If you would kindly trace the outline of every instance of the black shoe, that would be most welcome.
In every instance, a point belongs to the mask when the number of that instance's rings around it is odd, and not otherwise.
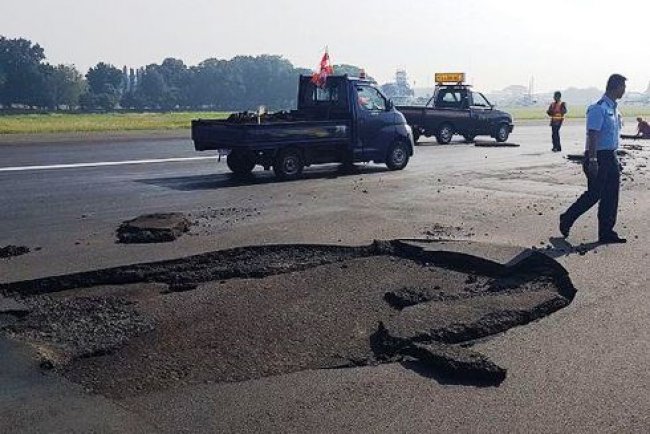
[[[565,238],[569,236],[570,230],[572,225],[568,222],[564,214],[560,214],[560,219],[559,228],[560,232]]]
[[[619,244],[626,243],[628,239],[622,238],[617,234],[615,233],[609,235],[605,236],[600,236],[599,239],[599,243],[602,244]]]
[[[560,149],[554,148],[553,147],[552,152],[559,152],[562,150]]]

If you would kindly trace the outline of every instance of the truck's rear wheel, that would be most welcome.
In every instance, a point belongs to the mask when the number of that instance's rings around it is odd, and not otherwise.
[[[495,134],[495,138],[497,142],[501,143],[506,142],[508,138],[510,133],[510,129],[508,125],[506,124],[500,124],[497,128],[497,130]]]
[[[454,134],[454,130],[451,124],[443,124],[439,129],[436,135],[436,139],[439,144],[446,144],[450,143],[452,139]]]
[[[296,179],[301,175],[304,167],[304,161],[299,151],[293,147],[280,151],[276,158],[273,169],[276,176],[281,179]]]
[[[255,162],[244,154],[240,152],[231,152],[227,157],[227,165],[232,172],[237,175],[245,175],[250,173],[253,169],[255,165]]]
[[[391,170],[401,170],[407,166],[409,159],[409,154],[407,146],[403,142],[398,142],[390,147],[386,159],[386,166]]]
[[[421,129],[420,131],[419,127],[413,127],[412,130],[413,134],[413,138],[414,144],[418,145],[417,144],[418,141],[421,136]]]

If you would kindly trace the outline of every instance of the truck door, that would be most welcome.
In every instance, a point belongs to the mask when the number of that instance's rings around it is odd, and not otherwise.
[[[443,87],[439,88],[436,94],[436,98],[435,107],[442,110],[441,115],[436,121],[435,132],[444,124],[448,123],[452,125],[454,131],[459,134],[465,134],[472,124],[469,107],[470,104],[467,90],[461,87],[451,86],[453,87]]]
[[[488,135],[492,133],[491,120],[492,106],[485,98],[483,95],[477,92],[472,92],[472,100],[470,110],[474,128],[474,135]]]
[[[383,95],[376,89],[369,85],[360,84],[356,85],[357,103],[357,136],[362,148],[361,150],[354,149],[355,157],[361,153],[364,160],[370,160],[383,159],[388,149],[395,137],[396,114],[394,110],[389,110],[387,101]]]

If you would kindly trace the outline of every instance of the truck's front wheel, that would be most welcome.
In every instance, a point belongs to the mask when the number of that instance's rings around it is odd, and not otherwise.
[[[506,142],[508,138],[510,133],[510,129],[508,125],[506,124],[500,124],[497,129],[495,136],[496,141],[500,143]]]
[[[255,165],[255,162],[244,154],[240,152],[231,152],[227,157],[227,166],[234,174],[239,175],[245,175],[250,173],[253,169]]]
[[[304,167],[304,162],[299,150],[292,148],[281,150],[276,158],[273,169],[276,176],[281,179],[296,179],[301,175]]]
[[[454,130],[451,124],[443,124],[439,129],[436,135],[436,139],[439,144],[446,144],[450,143],[452,139],[454,134]]]
[[[408,163],[409,159],[409,154],[407,146],[403,143],[399,142],[390,147],[386,160],[386,166],[391,170],[401,170],[405,168]]]

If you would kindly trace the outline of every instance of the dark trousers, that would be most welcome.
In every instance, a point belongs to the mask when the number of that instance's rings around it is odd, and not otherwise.
[[[559,132],[562,125],[561,123],[556,124],[552,123],[551,126],[552,132],[552,136],[553,150],[561,151],[561,147],[560,136]]]
[[[565,213],[562,218],[571,226],[576,220],[599,201],[598,217],[599,227],[599,238],[607,237],[613,234],[613,229],[616,223],[619,197],[620,181],[620,165],[615,151],[598,151],[597,155],[598,163],[598,175],[594,178],[590,177],[587,170],[588,162],[587,154],[585,152],[585,160],[583,164],[583,169],[587,178],[588,184],[588,188]]]

